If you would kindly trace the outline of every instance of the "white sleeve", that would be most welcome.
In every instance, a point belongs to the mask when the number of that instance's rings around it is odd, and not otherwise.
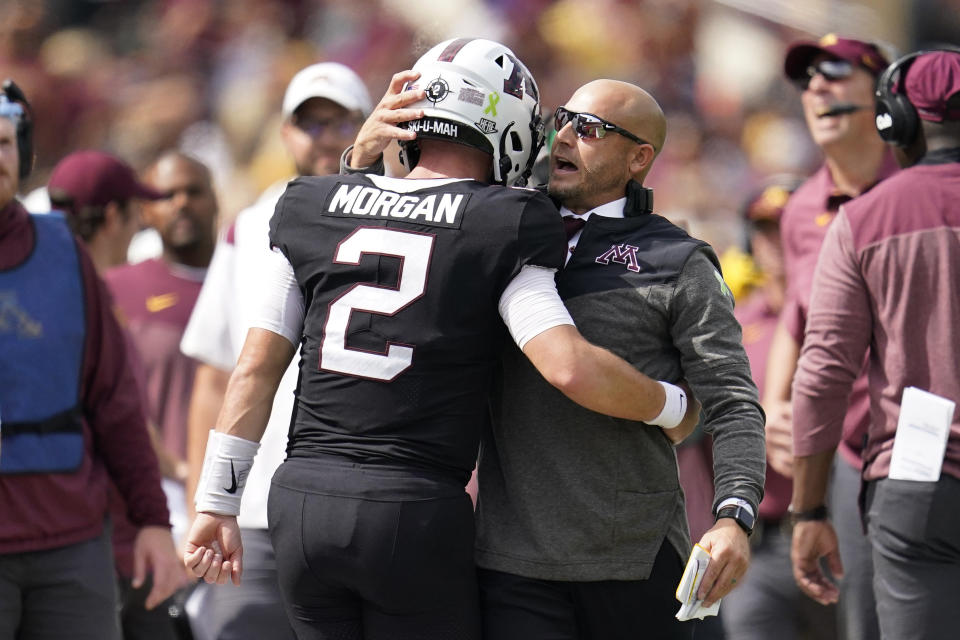
[[[528,341],[543,332],[556,326],[575,324],[557,292],[554,276],[556,270],[544,267],[528,265],[523,267],[505,289],[499,301],[499,312],[517,345],[522,349]]]
[[[186,355],[202,362],[224,370],[232,370],[235,366],[238,354],[231,338],[231,321],[235,315],[234,306],[231,302],[235,274],[236,246],[221,239],[217,244],[200,292],[181,340],[180,349]]]
[[[305,314],[304,299],[292,267],[284,254],[278,248],[264,255],[263,268],[258,270],[255,282],[251,283],[251,291],[256,301],[253,312],[251,327],[266,329],[284,337],[296,347],[300,344]]]

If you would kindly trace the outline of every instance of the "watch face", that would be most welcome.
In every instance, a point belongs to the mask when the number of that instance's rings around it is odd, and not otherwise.
[[[752,532],[755,522],[755,517],[746,509],[740,506],[731,505],[721,508],[718,514],[718,518],[723,517],[728,517],[734,519],[748,534]]]

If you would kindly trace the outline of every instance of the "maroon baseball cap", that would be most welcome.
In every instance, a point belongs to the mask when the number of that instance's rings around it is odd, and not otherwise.
[[[960,108],[948,109],[947,103],[950,98],[960,92],[960,53],[941,51],[920,55],[909,66],[903,85],[907,98],[915,107],[920,118],[928,121],[939,122],[960,119]]]
[[[72,200],[71,214],[85,207],[92,206],[103,206],[110,202],[122,202],[133,198],[156,200],[164,198],[164,194],[149,187],[138,180],[135,173],[131,167],[116,157],[99,151],[90,150],[71,153],[62,159],[54,168],[48,183],[48,191],[52,199],[59,199],[62,195]]]
[[[832,33],[822,37],[818,42],[809,41],[797,42],[790,46],[787,52],[784,64],[784,70],[787,77],[795,81],[804,79],[807,73],[807,69],[813,60],[819,55],[825,54],[834,58],[848,61],[863,68],[875,76],[879,75],[888,64],[887,59],[874,44],[858,40],[839,37]]]

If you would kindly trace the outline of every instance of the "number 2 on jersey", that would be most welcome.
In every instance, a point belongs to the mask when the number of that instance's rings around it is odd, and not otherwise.
[[[362,227],[356,230],[340,243],[334,259],[334,263],[358,265],[363,254],[376,254],[399,257],[401,261],[397,287],[385,287],[358,283],[330,303],[321,349],[320,366],[322,370],[387,381],[391,380],[412,365],[413,347],[387,342],[386,353],[375,353],[346,347],[347,327],[354,310],[383,315],[391,316],[405,308],[424,294],[435,236],[390,229]]]

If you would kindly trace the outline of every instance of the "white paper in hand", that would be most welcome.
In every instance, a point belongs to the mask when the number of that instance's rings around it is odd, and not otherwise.
[[[950,400],[914,387],[906,387],[903,392],[900,413],[892,453],[888,477],[892,479],[935,482],[939,479],[947,442],[956,404]]]
[[[685,621],[695,618],[702,619],[707,616],[718,614],[720,604],[719,600],[709,607],[702,607],[702,600],[697,599],[696,595],[704,574],[711,558],[710,554],[699,544],[695,544],[687,563],[676,592],[676,598],[682,603],[680,610],[676,613],[676,618],[681,621]]]

